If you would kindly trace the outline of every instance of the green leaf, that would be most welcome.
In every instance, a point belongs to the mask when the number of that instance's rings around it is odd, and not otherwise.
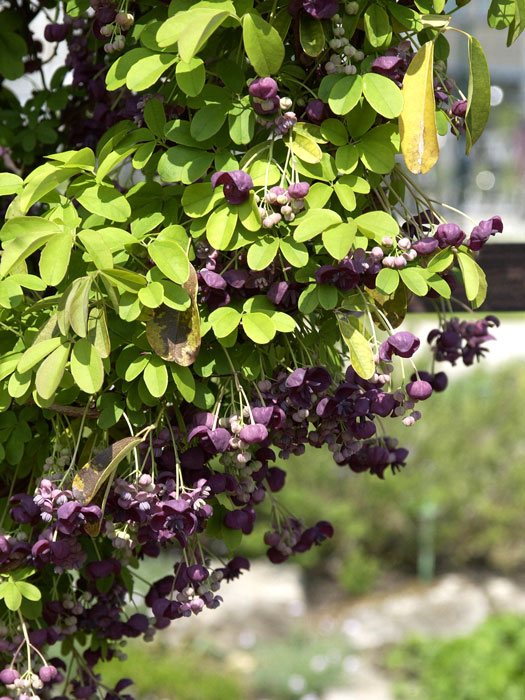
[[[42,341],[35,344],[30,347],[24,352],[17,365],[17,371],[22,374],[27,372],[57,348],[64,343],[64,339],[59,337],[54,337]]]
[[[515,0],[492,0],[492,1],[488,10],[487,19],[489,26],[496,29],[503,29],[509,26],[514,18],[515,14]]]
[[[350,174],[355,170],[358,164],[360,154],[358,149],[355,145],[351,144],[337,148],[336,155],[335,161],[337,169],[339,173]]]
[[[26,233],[20,234],[14,239],[8,241],[5,245],[0,264],[0,277],[4,277],[13,269],[53,237],[54,233],[40,233],[29,230]],[[59,229],[56,233],[62,233]]]
[[[166,277],[174,282],[181,284],[185,283],[188,279],[189,273],[189,263],[188,258],[185,252],[179,244],[171,240],[155,239],[148,247],[148,251],[151,257],[157,266]]]
[[[226,120],[229,104],[213,103],[207,105],[196,111],[191,120],[190,131],[192,137],[199,141],[204,141],[215,135],[222,127]]]
[[[300,16],[299,32],[300,42],[304,52],[309,56],[316,57],[322,52],[325,46],[325,37],[322,22],[303,12]]]
[[[174,363],[170,363],[170,370],[174,381],[178,389],[184,400],[191,402],[194,400],[196,391],[195,380],[192,371],[187,367],[183,367]]]
[[[249,247],[247,257],[248,266],[253,270],[263,270],[267,268],[275,258],[279,249],[279,239],[266,236],[255,242]]]
[[[255,112],[251,106],[243,107],[245,106],[234,105],[230,110],[228,116],[229,133],[232,140],[235,144],[242,145],[249,144],[253,138],[255,130]]]
[[[125,269],[117,268],[110,270],[106,270],[102,273],[105,278],[108,279],[112,286],[115,286],[127,292],[137,294],[139,290],[147,284],[147,280],[143,276]]]
[[[243,315],[242,320],[242,327],[247,336],[257,344],[267,344],[274,338],[276,331],[275,325],[269,316],[261,312],[251,312]]]
[[[362,94],[363,86],[363,78],[358,74],[351,76],[345,76],[335,83],[330,92],[328,102],[330,107],[335,114],[342,115],[348,114],[357,104]]]
[[[323,121],[321,125],[321,132],[322,136],[336,146],[342,146],[348,143],[348,133],[344,124],[339,119],[330,118]]]
[[[332,285],[326,284],[322,284],[318,286],[318,296],[320,305],[326,310],[332,310],[337,306],[339,298],[338,291],[336,287]]]
[[[255,194],[252,190],[250,193],[249,199],[237,206],[239,220],[244,228],[251,232],[255,232],[261,230],[261,215],[255,198]]]
[[[18,610],[22,602],[22,595],[18,587],[18,584],[11,580],[7,580],[2,585],[2,594],[5,604],[9,610],[14,611]]]
[[[276,30],[259,15],[252,13],[245,13],[242,18],[243,34],[243,41],[246,53],[255,72],[262,77],[270,76],[278,72],[283,61],[285,53],[283,41]]]
[[[308,263],[309,257],[308,249],[303,243],[299,243],[294,240],[292,236],[287,236],[287,237],[279,240],[280,249],[284,257],[293,267],[302,268]]]
[[[399,118],[399,125],[401,140],[401,146],[407,168],[414,174],[423,174],[429,171],[438,160],[439,154],[435,112],[435,102],[433,78],[434,74],[434,43],[430,41],[422,45],[412,60],[409,66],[403,82],[402,92],[404,100],[403,110]]]
[[[73,241],[72,237],[69,232],[62,232],[54,235],[46,244],[40,256],[39,267],[40,275],[45,284],[51,286],[57,286],[64,278],[68,269]]]
[[[34,585],[25,581],[18,581],[16,585],[23,597],[27,599],[32,601],[36,601],[40,600],[42,596],[40,591],[37,586]]]
[[[376,278],[376,289],[388,296],[392,294],[397,288],[400,281],[399,272],[395,269],[383,267],[380,271]]]
[[[361,160],[367,169],[373,172],[381,174],[389,173],[393,168],[395,164],[395,155],[393,149],[388,145],[365,136],[357,146]]]
[[[396,118],[401,114],[403,107],[403,97],[401,91],[395,83],[390,79],[384,76],[374,73],[367,73],[363,78],[363,93],[370,106],[377,112],[388,119]]]
[[[344,183],[339,180],[334,184],[334,190],[342,206],[348,211],[354,211],[356,207],[356,199],[354,191],[349,185]]]
[[[102,235],[96,230],[86,229],[78,233],[78,238],[84,246],[91,259],[99,270],[111,269],[113,266],[113,256]]]
[[[478,293],[475,298],[472,302],[472,307],[475,309],[479,308],[484,302],[486,298],[488,289],[487,280],[484,272],[481,267],[478,266],[479,284],[479,288]],[[442,293],[442,297],[447,295]]]
[[[430,260],[427,266],[427,269],[433,272],[441,272],[447,270],[451,265],[454,261],[454,255],[448,246],[447,248],[444,249],[437,252]]]
[[[179,53],[182,60],[189,62],[200,50],[216,30],[225,20],[231,14],[227,11],[221,11],[210,8],[199,8],[198,12],[192,11],[188,24],[184,27],[178,42]],[[162,37],[162,26],[157,34],[157,38],[161,46],[166,45]]]
[[[168,379],[168,374],[166,366],[160,357],[153,355],[149,357],[149,361],[145,368],[143,373],[144,381],[148,389],[152,396],[159,398],[165,395],[167,389]]]
[[[81,390],[89,394],[95,394],[101,389],[104,377],[104,370],[101,358],[91,343],[87,339],[83,338],[74,343],[71,359],[71,372],[76,383]]]
[[[159,282],[151,282],[151,283],[139,290],[138,296],[141,303],[149,308],[156,308],[162,304],[164,300],[164,290],[163,285]]]
[[[409,289],[415,294],[419,296],[425,296],[428,292],[428,286],[426,280],[426,276],[420,268],[416,267],[408,267],[400,269],[399,273],[402,280],[407,287]]]
[[[158,166],[158,172],[161,178],[166,182],[181,182],[188,185],[194,182],[204,176],[210,167],[214,157],[213,153],[208,152],[184,146],[175,146],[170,148],[161,156]]]
[[[154,135],[160,138],[164,136],[164,130],[166,123],[166,117],[163,103],[157,98],[155,97],[148,100],[144,108],[144,118],[146,125]]]
[[[132,164],[135,169],[140,170],[145,167],[148,162],[153,154],[156,146],[156,141],[151,141],[142,144],[138,147],[133,156],[132,160]]]
[[[426,281],[429,287],[437,292],[441,296],[444,298],[449,299],[451,295],[451,289],[447,282],[440,276],[436,274],[431,273],[426,276]]]
[[[177,64],[176,71],[176,81],[180,89],[188,96],[193,97],[200,94],[205,84],[206,74],[204,63],[200,58],[194,57],[188,62],[181,61]]]
[[[88,331],[86,336],[90,343],[94,346],[101,358],[109,357],[111,349],[111,345],[107,323],[107,319],[105,306],[93,308],[90,312],[88,320]]]
[[[89,308],[89,299],[92,281],[92,277],[85,277],[77,279],[78,283],[72,290],[68,297],[65,309],[65,313],[71,326],[76,333],[83,338],[87,335],[87,324]]]
[[[81,205],[90,212],[104,217],[113,221],[124,222],[131,216],[131,208],[126,198],[113,187],[106,184],[93,184],[82,190],[76,197]]]
[[[42,362],[36,374],[35,383],[36,390],[39,396],[45,400],[51,399],[54,395],[61,381],[69,355],[70,345],[60,345]]]
[[[291,144],[292,152],[301,160],[307,163],[315,164],[320,162],[322,155],[321,149],[317,143],[306,135],[299,133],[294,133]]]
[[[475,261],[467,253],[458,252],[457,259],[462,273],[467,299],[471,301],[475,300],[478,295],[480,284],[480,278],[479,267]]]
[[[355,221],[350,221],[332,225],[325,229],[322,235],[323,244],[329,254],[338,260],[342,260],[348,253],[353,243],[357,231],[357,227]]]
[[[371,45],[376,48],[384,47],[390,43],[392,36],[392,29],[388,15],[384,9],[379,5],[375,3],[367,8],[364,14],[364,26],[366,37]]]
[[[127,437],[112,444],[98,453],[78,471],[73,480],[72,487],[73,497],[83,506],[88,505],[95,496],[103,484],[114,472],[120,463],[144,440],[144,436],[137,437]]]
[[[350,350],[350,358],[351,366],[358,375],[364,379],[370,379],[373,375],[375,371],[374,353],[368,340],[343,316],[338,316],[338,322],[341,333]]]
[[[182,205],[184,210],[187,215],[193,218],[203,217],[209,213],[219,201],[223,199],[223,195],[220,189],[213,189],[211,183],[196,183],[184,188],[182,196]]]
[[[206,227],[206,235],[209,242],[215,249],[220,250],[226,249],[232,238],[238,218],[237,213],[233,213],[230,209],[227,204],[223,204],[218,208],[209,216]]]
[[[318,289],[318,284],[311,284],[305,289],[304,289],[299,298],[298,303],[298,307],[301,312],[306,315],[310,314],[316,309],[319,304]]]
[[[394,238],[399,234],[399,226],[397,222],[392,216],[385,212],[381,211],[371,211],[356,217],[355,222],[359,230],[366,236],[380,242],[385,235]]]
[[[311,209],[322,209],[329,200],[333,193],[333,189],[332,186],[321,182],[316,182],[311,187],[305,199]]]
[[[125,82],[128,89],[139,92],[145,90],[155,84],[166,70],[177,61],[177,57],[170,54],[154,53],[154,54],[141,58],[132,65],[127,73]]]
[[[332,210],[324,209],[310,209],[301,220],[294,233],[294,239],[298,242],[304,242],[316,236],[329,226],[341,222],[341,216]]]
[[[129,71],[137,62],[146,57],[151,56],[152,52],[144,48],[133,48],[125,53],[111,64],[106,75],[106,86],[109,91],[118,89],[125,85],[127,75]]]
[[[0,196],[16,194],[20,193],[23,187],[23,181],[21,177],[13,173],[6,172],[2,172],[0,175]]]
[[[231,307],[221,307],[216,309],[209,315],[208,319],[217,338],[224,338],[234,331],[238,326],[242,315],[236,310]]]
[[[490,94],[491,90],[489,69],[483,49],[479,41],[470,35],[468,44],[469,48],[469,80],[467,110],[465,119],[466,133],[466,154],[470,153],[473,145],[480,137],[488,120],[490,109]]]

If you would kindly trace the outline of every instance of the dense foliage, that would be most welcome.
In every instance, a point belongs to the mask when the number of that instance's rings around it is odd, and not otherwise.
[[[509,614],[489,619],[470,635],[460,639],[446,640],[413,639],[390,653],[388,657],[388,666],[398,677],[396,697],[400,700],[444,700],[452,696],[461,700],[487,700],[496,696],[506,700],[517,700],[523,695],[525,650],[523,635],[523,617]]]
[[[143,635],[146,640],[176,619],[220,605],[219,587],[250,565],[235,553],[243,535],[252,533],[258,503],[271,500],[272,524],[264,537],[270,560],[276,564],[333,536],[332,524],[322,520],[309,526],[282,507],[274,494],[284,486],[285,472],[272,462],[327,444],[337,465],[381,477],[404,466],[408,451],[385,435],[383,423],[414,424],[421,416],[418,404],[447,386],[446,375],[433,367],[418,372],[412,359],[421,340],[400,327],[411,295],[433,297],[439,310],[439,326],[429,335],[434,360],[471,364],[484,355],[495,317],[460,322],[446,314],[455,288],[460,285],[475,310],[485,300],[486,280],[474,257],[503,226],[498,215],[462,230],[413,181],[396,157],[400,151],[411,173],[428,172],[438,157],[437,132],[465,133],[468,153],[487,122],[490,100],[488,68],[479,41],[467,35],[471,78],[466,99],[445,72],[452,15],[444,15],[444,0],[339,2],[332,0],[123,2],[71,0],[55,3],[3,4],[0,70],[8,79],[43,67],[28,21],[41,10],[49,16],[44,40],[68,46],[65,65],[21,108],[6,86],[2,90],[2,158],[7,171],[0,176],[0,195],[7,195],[0,276],[1,528],[1,679],[11,697],[125,697],[126,681],[106,689],[92,669],[99,660],[121,655],[120,640]],[[169,548],[173,551],[174,572],[151,584],[136,577],[137,562]],[[508,34],[514,39],[525,26],[518,1]],[[150,614],[134,612],[126,603],[141,592]]]

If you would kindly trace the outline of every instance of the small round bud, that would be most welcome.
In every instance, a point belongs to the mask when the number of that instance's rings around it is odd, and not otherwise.
[[[99,31],[100,31],[100,34],[104,37],[111,37],[111,36],[113,32],[113,26],[108,24],[101,27]]]
[[[130,13],[118,12],[115,18],[115,22],[120,26],[125,29],[127,29],[133,25],[134,21],[134,16]]]
[[[344,67],[344,70],[345,74],[350,75],[355,75],[357,72],[357,68],[353,65],[348,65]]]
[[[354,57],[355,61],[359,62],[363,60],[365,56],[365,54],[361,51],[356,51],[356,54],[355,52]]]
[[[286,111],[287,111],[292,108],[293,103],[292,99],[289,97],[284,97],[280,98],[280,106],[281,110]]]
[[[397,244],[400,249],[407,251],[411,248],[411,242],[409,238],[405,237],[404,237],[399,240]]]
[[[382,241],[382,245],[387,246],[392,246],[394,243],[393,239],[389,236],[383,236]]]
[[[328,61],[325,65],[324,67],[327,73],[328,74],[332,74],[336,72],[336,67],[332,61]]]
[[[356,15],[359,11],[359,3],[354,1],[355,2],[347,2],[345,5],[345,10],[346,14],[351,15],[349,16]]]

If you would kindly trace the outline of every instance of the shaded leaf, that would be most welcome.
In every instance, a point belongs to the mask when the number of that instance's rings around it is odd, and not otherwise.
[[[483,49],[479,41],[475,37],[469,36],[469,80],[467,110],[465,119],[466,135],[466,153],[469,154],[473,145],[480,137],[488,120],[490,109],[490,94],[491,90],[489,69]]]

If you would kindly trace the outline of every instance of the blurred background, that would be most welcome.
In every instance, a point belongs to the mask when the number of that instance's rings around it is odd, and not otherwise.
[[[466,212],[475,222],[499,214],[506,229],[486,246],[482,264],[488,268],[492,295],[486,312],[496,311],[502,323],[481,366],[451,370],[449,389],[423,407],[424,419],[410,430],[399,424],[395,436],[411,450],[408,465],[399,475],[388,474],[384,481],[336,467],[329,453],[312,450],[281,465],[289,474],[281,500],[297,516],[312,524],[322,518],[333,522],[337,534],[322,546],[277,567],[267,563],[262,537],[268,523],[263,514],[241,553],[252,559],[252,570],[223,589],[224,605],[192,619],[178,621],[149,644],[130,642],[126,660],[99,667],[109,686],[128,673],[137,681],[133,694],[141,700],[439,700],[523,700],[525,696],[525,346],[525,226],[525,40],[522,36],[512,48],[505,47],[506,33],[489,29],[485,21],[489,0],[475,0],[462,9],[454,23],[481,39],[492,73],[492,112],[488,127],[468,159],[464,154],[464,138],[440,137],[441,157],[437,167],[417,183],[436,198]],[[468,65],[465,38],[449,31],[451,47],[449,73],[467,93]],[[149,582],[166,575],[172,563],[159,559],[138,573]],[[410,314],[408,328],[423,338],[432,326],[430,315]],[[20,96],[31,94],[31,78],[24,77],[14,85]],[[468,228],[471,224],[452,212],[449,217]]]

